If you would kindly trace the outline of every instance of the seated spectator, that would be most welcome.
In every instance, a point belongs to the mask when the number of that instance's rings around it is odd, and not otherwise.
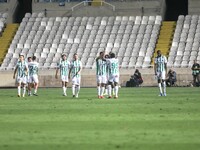
[[[131,77],[129,81],[128,81],[126,86],[129,87],[139,87],[143,82],[143,80],[141,74],[137,68],[135,71],[135,72]]]
[[[176,84],[177,79],[176,78],[176,72],[171,69],[168,71],[166,82],[167,86],[175,86]]]

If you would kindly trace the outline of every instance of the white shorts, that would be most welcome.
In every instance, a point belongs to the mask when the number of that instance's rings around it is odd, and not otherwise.
[[[164,71],[160,72],[157,72],[157,79],[160,79],[165,80],[166,78],[166,72]]]
[[[73,77],[72,80],[72,84],[75,85],[80,85],[81,81],[81,78],[79,77]]]
[[[97,83],[102,84],[100,83],[106,84],[107,82],[107,76],[105,75],[97,75],[96,79],[97,77]]]
[[[38,79],[38,75],[31,75],[33,76],[29,76],[28,83],[38,83],[40,81]]]
[[[108,81],[111,82],[119,83],[119,75],[110,75]]]
[[[68,82],[69,80],[68,81],[68,76],[62,75],[61,74],[61,78],[62,82]]]
[[[17,83],[21,83],[19,84],[23,83],[26,84],[27,82],[27,77],[17,77]]]

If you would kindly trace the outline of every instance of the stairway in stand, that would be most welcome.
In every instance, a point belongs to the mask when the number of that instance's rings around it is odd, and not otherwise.
[[[174,33],[176,25],[176,22],[174,21],[163,21],[160,31],[160,32],[156,46],[154,54],[152,60],[152,66],[154,63],[154,59],[157,55],[157,50],[161,50],[161,53],[167,57],[168,57],[171,46]]]
[[[7,24],[5,29],[4,30],[4,31],[1,37],[0,38],[0,64],[2,64],[2,62],[6,54],[11,42],[12,42],[12,38],[13,39],[16,32],[19,26],[19,24]]]

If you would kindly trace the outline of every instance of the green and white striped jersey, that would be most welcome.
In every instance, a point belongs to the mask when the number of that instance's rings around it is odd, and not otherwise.
[[[118,59],[114,58],[109,59],[107,60],[108,68],[109,75],[119,75],[119,64]]]
[[[70,62],[66,60],[64,62],[62,59],[58,65],[59,70],[60,68],[60,75],[63,76],[68,76],[70,66]]]
[[[80,77],[80,74],[77,74],[80,70],[82,68],[82,64],[80,60],[73,60],[70,65],[71,67],[72,78],[73,77]]]
[[[97,58],[96,61],[96,75],[107,75],[107,64],[106,60],[99,58]]]
[[[155,64],[157,64],[156,72],[157,70],[157,72],[161,72],[166,71],[165,69],[165,65],[167,62],[167,58],[165,56],[161,55],[160,58],[158,55],[155,59]]]
[[[38,73],[38,68],[39,64],[37,62],[33,61],[34,62],[29,62],[28,64],[28,68],[29,70],[28,69],[29,76],[37,75]]]
[[[19,78],[24,77],[26,76],[26,69],[28,69],[28,66],[26,62],[24,61],[20,62],[22,61],[18,61],[16,67],[18,68],[17,71],[17,77],[21,77]]]

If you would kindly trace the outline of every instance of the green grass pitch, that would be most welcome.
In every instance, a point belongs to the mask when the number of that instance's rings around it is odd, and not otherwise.
[[[69,88],[67,97],[62,97],[62,88],[47,88],[39,89],[38,93],[39,97],[33,97],[17,98],[17,89],[0,89],[0,150],[53,150],[57,149],[82,150],[112,150],[116,149],[139,150],[200,150],[200,88],[167,88],[167,97],[158,97],[158,87],[151,88],[141,87],[139,88],[120,88],[119,99],[97,99],[96,88],[82,88],[78,99],[73,99],[71,95],[71,89]]]

